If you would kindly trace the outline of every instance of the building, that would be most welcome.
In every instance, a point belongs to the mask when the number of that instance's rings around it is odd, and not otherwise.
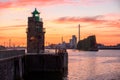
[[[98,51],[98,48],[96,40],[96,36],[94,35],[90,35],[92,36],[88,36],[88,37],[84,39],[79,41],[77,45],[77,49],[87,51]]]
[[[77,41],[77,37],[74,35],[72,35],[72,40],[71,38],[69,44],[70,42],[70,47],[72,48],[76,48]]]
[[[44,52],[44,41],[45,37],[44,39],[45,32],[45,29],[43,27],[42,17],[41,19],[40,17],[39,13],[40,14],[37,10],[35,7],[35,9],[32,13],[32,17],[28,17],[28,21],[27,36],[27,53],[37,53]]]

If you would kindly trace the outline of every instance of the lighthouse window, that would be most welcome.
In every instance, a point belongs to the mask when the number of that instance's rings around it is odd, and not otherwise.
[[[31,37],[30,39],[31,41],[35,40],[35,37]]]
[[[39,16],[39,14],[35,14],[35,16]]]

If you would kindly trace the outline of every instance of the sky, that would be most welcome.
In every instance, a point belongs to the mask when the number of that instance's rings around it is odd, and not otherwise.
[[[120,43],[120,0],[0,0],[0,45],[3,45],[8,46],[10,40],[11,42],[11,46],[15,46],[13,45],[20,46],[26,46],[26,30],[28,23],[28,17],[32,16],[31,11],[32,13],[36,7],[39,12],[40,12],[40,18],[43,18],[44,28],[46,28],[45,39],[45,43],[46,45],[50,44],[54,44],[61,43],[61,39],[63,36],[63,40],[68,43],[70,38],[71,40],[72,35],[76,35],[78,38],[78,26],[80,23],[81,29],[80,39],[83,39],[91,35],[96,35],[96,37],[97,43],[101,43],[105,45],[115,45]]]

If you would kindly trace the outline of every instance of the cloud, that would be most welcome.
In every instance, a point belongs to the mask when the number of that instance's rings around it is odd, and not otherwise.
[[[48,5],[57,4],[61,1],[57,0],[18,0],[18,2],[21,2],[17,5],[28,5],[30,4],[35,5],[33,4],[37,5],[44,6]],[[64,0],[61,0],[62,3]]]
[[[11,7],[13,3],[11,2],[0,2],[0,8],[7,8]]]
[[[13,30],[20,28],[26,28],[27,25],[15,25],[11,26],[8,26],[0,27],[0,31],[6,30],[15,29]]]
[[[111,17],[112,17],[114,16],[102,15],[97,15],[99,16],[87,17],[61,17],[57,19],[53,20],[53,22],[58,23],[64,23],[62,24],[67,23],[87,23],[91,25],[102,25],[98,27],[100,28],[104,26],[105,27],[116,27],[120,28],[120,15],[117,15],[117,18],[115,19],[116,18],[112,19],[113,18],[109,19]]]
[[[64,2],[64,0],[58,1],[60,0],[13,0],[9,1],[5,0],[7,1],[0,1],[0,8],[5,8],[16,7],[21,6],[34,5],[38,5],[43,6],[55,4],[62,4],[59,2]]]
[[[93,22],[100,23],[104,22],[104,20],[100,20],[96,19],[99,17],[97,16],[93,16],[95,17],[82,17],[84,18],[78,17],[62,17],[58,19],[54,20],[55,22],[60,23],[73,22]]]
[[[40,6],[38,5],[42,6],[51,5],[66,4],[70,4],[74,5],[72,4],[77,5],[84,5],[88,6],[89,5],[93,5],[107,2],[113,1],[115,0],[1,0],[0,3],[0,8],[8,8],[13,7],[24,6],[28,6],[29,4],[29,6],[33,5],[37,5]]]

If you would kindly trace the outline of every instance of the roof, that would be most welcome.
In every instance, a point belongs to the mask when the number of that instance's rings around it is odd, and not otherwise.
[[[35,10],[31,13],[34,14],[41,14],[37,11],[36,7]]]

